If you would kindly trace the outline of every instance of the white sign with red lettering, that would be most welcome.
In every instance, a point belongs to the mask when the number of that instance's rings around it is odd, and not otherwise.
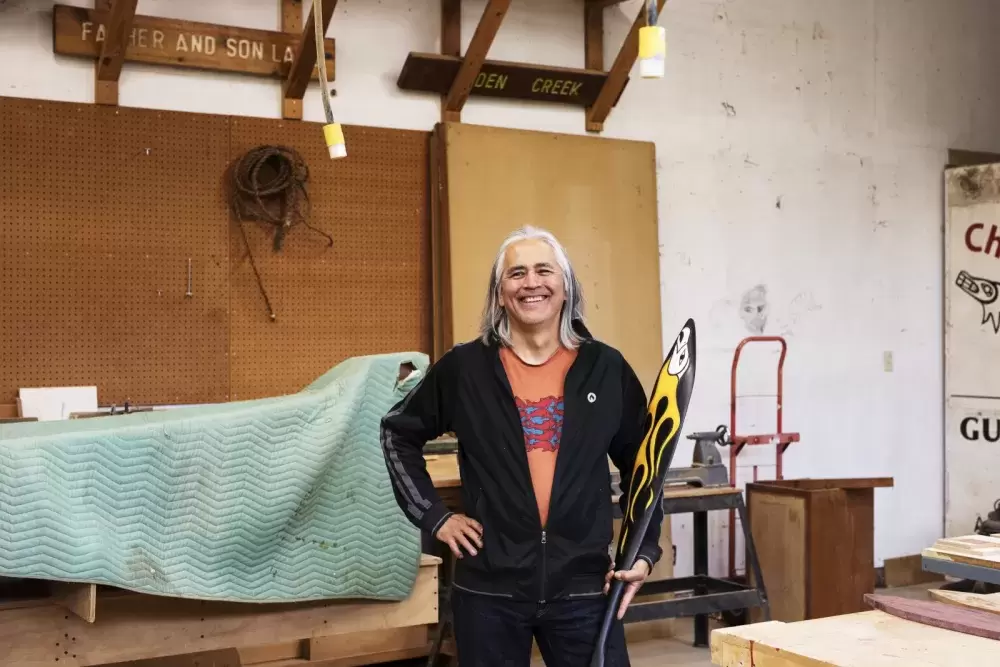
[[[945,531],[947,536],[971,534],[978,516],[985,518],[1000,495],[1000,164],[948,169],[946,175],[945,274],[944,278],[945,362]]]

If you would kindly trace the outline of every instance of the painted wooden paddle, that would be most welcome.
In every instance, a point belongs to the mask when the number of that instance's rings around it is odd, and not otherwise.
[[[696,355],[696,333],[694,320],[689,319],[682,328],[663,362],[649,400],[643,428],[643,436],[633,467],[628,489],[621,489],[627,500],[621,526],[615,560],[615,571],[628,570],[633,566],[657,504],[661,502],[664,483],[681,431],[693,389]],[[609,634],[616,617],[627,582],[612,580],[608,596],[607,607],[590,665],[594,667],[603,667]]]

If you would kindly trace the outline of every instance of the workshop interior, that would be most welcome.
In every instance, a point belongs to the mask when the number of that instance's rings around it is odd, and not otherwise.
[[[989,1],[651,0],[228,0],[210,3],[153,0],[0,1],[0,306],[0,664],[4,667],[326,667],[459,665],[450,594],[455,556],[409,521],[395,500],[380,435],[380,422],[454,346],[477,338],[493,262],[502,240],[524,224],[549,230],[564,244],[581,283],[588,331],[623,354],[650,398],[650,420],[664,395],[683,415],[642,491],[663,508],[662,554],[622,618],[635,667],[951,667],[996,664],[1000,649],[1000,380],[990,360],[1000,349],[1000,87],[991,64],[1000,58],[1000,16]],[[425,466],[450,511],[462,512],[461,441],[446,431],[425,444]],[[619,499],[639,494],[608,461],[615,526],[609,554],[645,524],[621,512]],[[675,396],[663,388],[672,355],[696,350],[699,365]]]

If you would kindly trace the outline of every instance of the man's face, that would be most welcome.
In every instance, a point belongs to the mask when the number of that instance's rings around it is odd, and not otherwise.
[[[512,320],[524,326],[536,327],[557,319],[565,299],[563,276],[557,264],[553,250],[545,241],[531,239],[512,244],[507,248],[504,258],[504,269],[501,282],[501,302]]]

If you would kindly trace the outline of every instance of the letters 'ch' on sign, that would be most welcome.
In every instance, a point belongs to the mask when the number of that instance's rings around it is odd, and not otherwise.
[[[593,106],[608,75],[603,71],[542,66],[510,62],[486,60],[475,80],[470,95],[477,96],[546,102],[583,107]],[[462,58],[430,53],[410,53],[396,83],[400,89],[432,93],[447,94],[462,64]]]
[[[286,76],[292,64],[301,36],[297,34],[136,15],[128,37],[125,55],[125,61],[214,71],[235,72],[278,78]],[[55,4],[53,14],[54,53],[64,55],[99,58],[111,12]],[[335,42],[327,37],[324,43],[328,80],[335,80]],[[318,79],[318,71],[314,68],[313,77]]]

